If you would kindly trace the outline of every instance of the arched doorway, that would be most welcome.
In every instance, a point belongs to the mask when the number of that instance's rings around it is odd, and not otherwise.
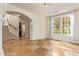
[[[25,39],[29,39],[29,40],[32,38],[32,20],[27,16],[21,13],[23,13],[15,12],[15,11],[8,11],[6,12],[5,19],[3,23],[3,40],[5,40],[6,37],[8,37],[8,39],[7,40],[11,40],[11,39],[14,39],[16,37],[16,38],[25,38]],[[9,36],[7,34],[9,34]],[[9,32],[9,33],[6,33]],[[8,31],[6,32],[6,31]],[[6,35],[5,34],[6,34]],[[11,39],[10,39],[11,38]]]

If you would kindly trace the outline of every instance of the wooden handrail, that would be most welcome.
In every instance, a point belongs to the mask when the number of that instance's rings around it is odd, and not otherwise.
[[[8,18],[7,21],[9,25],[10,26],[16,30],[18,30],[16,27],[9,23]]]

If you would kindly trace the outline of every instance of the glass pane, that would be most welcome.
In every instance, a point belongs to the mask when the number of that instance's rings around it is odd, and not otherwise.
[[[53,26],[54,30],[54,33],[60,33],[60,17],[56,17],[55,19],[54,17],[54,24],[53,22],[54,28]]]
[[[62,18],[62,33],[65,34],[70,34],[70,17],[69,16],[65,16],[63,17]]]

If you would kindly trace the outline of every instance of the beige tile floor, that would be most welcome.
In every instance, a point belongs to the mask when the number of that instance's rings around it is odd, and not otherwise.
[[[22,40],[16,39],[18,40],[12,40],[3,42],[3,46],[4,54],[10,56],[79,56],[79,45],[74,44],[65,42],[58,41],[46,39],[35,40],[31,40],[21,39]]]

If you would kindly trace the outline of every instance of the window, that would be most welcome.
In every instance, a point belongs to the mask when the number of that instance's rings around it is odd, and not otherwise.
[[[69,16],[64,16],[66,17],[62,17],[62,34],[70,34],[71,32],[71,31],[70,28],[71,30],[70,23],[71,25],[70,18]]]
[[[54,17],[54,24],[53,22],[54,28],[53,26],[54,30],[53,32],[56,33],[60,33],[60,17],[56,17],[55,19]]]
[[[73,34],[73,21],[74,17],[73,19],[73,14],[62,14],[64,15],[54,16],[53,19],[53,33],[60,34],[69,35]]]

